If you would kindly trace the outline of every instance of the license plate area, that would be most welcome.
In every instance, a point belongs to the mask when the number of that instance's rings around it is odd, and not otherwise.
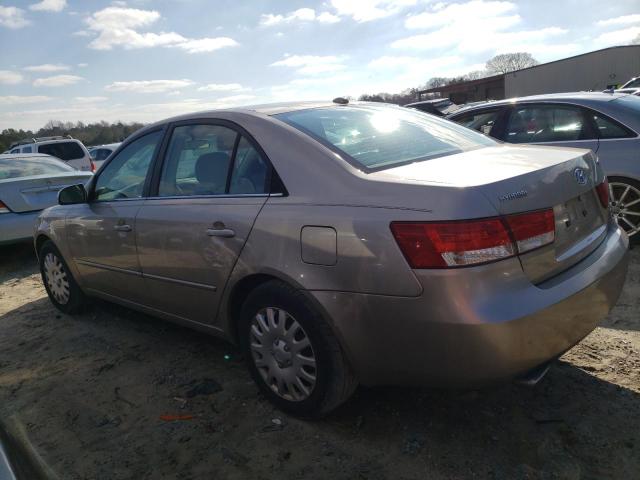
[[[605,223],[596,196],[593,191],[589,191],[582,194],[554,207],[556,234],[556,238],[555,247],[557,260],[562,261],[566,260],[572,255],[566,255],[572,251],[578,254],[573,247],[587,238],[592,237],[594,232],[596,231]],[[586,242],[584,248],[588,247],[591,242]]]

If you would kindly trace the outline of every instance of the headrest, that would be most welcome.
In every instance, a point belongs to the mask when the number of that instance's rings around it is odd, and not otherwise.
[[[201,155],[197,160],[195,166],[195,172],[197,180],[201,183],[217,183],[226,182],[227,169],[229,164],[229,156],[223,152],[214,152]]]

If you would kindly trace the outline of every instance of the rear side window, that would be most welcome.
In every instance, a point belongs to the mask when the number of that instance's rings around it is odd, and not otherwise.
[[[516,106],[511,113],[506,129],[505,140],[510,143],[530,143],[549,142],[587,140],[589,136],[583,112],[579,107],[567,106],[554,106],[526,105],[524,106]]]
[[[475,130],[486,135],[491,135],[493,129],[497,121],[501,111],[500,108],[488,111],[480,111],[467,113],[453,118],[454,121],[464,126]]]
[[[261,155],[251,144],[246,138],[242,137],[239,143],[232,172],[229,189],[229,194],[260,194],[267,193],[267,187],[266,183],[268,175],[268,167],[266,162]]]
[[[346,160],[367,171],[378,170],[463,152],[497,144],[493,140],[456,124],[410,109],[381,106],[357,105],[359,106],[340,106],[301,110],[274,115],[279,119],[306,133],[331,148],[347,155]]]
[[[84,151],[77,142],[57,142],[55,143],[39,145],[38,148],[38,152],[51,155],[65,161],[80,159],[84,157]]]
[[[635,134],[627,128],[615,121],[597,112],[593,112],[592,117],[598,132],[599,138],[606,139],[614,139],[635,137]]]
[[[22,148],[22,153],[33,153],[32,147],[31,146],[27,146]]]
[[[74,172],[74,169],[60,162],[48,159],[30,158],[10,158],[8,159],[0,159],[0,180],[39,175],[53,175],[66,172]]]

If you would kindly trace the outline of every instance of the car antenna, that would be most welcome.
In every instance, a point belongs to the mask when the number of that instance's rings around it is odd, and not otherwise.
[[[347,105],[349,102],[350,101],[346,98],[342,97],[337,97],[333,99],[333,103],[341,105]]]

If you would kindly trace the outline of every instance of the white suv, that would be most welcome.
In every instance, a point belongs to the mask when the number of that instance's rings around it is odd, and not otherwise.
[[[12,144],[8,152],[12,154],[21,153],[38,153],[47,154],[58,158],[78,170],[87,171],[95,171],[95,166],[88,151],[82,142],[69,136],[56,136],[54,137],[43,137],[27,139]]]

